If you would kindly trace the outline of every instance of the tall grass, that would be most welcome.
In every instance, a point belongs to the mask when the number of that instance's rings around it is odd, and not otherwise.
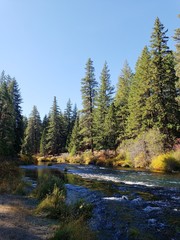
[[[67,222],[61,223],[53,238],[50,240],[86,240],[93,240],[97,239],[95,233],[91,231],[88,227],[86,221],[85,223],[83,218],[79,218],[75,220],[71,220]]]
[[[22,181],[22,173],[17,164],[11,161],[4,161],[0,162],[0,193],[22,193],[23,189],[25,185]]]
[[[37,186],[32,193],[33,196],[40,200],[44,199],[45,197],[53,192],[55,186],[56,186],[63,191],[64,196],[66,191],[64,185],[64,181],[62,179],[51,174],[43,174],[38,180]]]

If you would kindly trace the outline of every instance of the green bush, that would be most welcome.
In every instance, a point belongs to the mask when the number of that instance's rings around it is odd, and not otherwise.
[[[51,174],[47,175],[48,174],[43,174],[38,180],[37,186],[33,192],[33,196],[40,200],[41,200],[46,197],[47,194],[51,194],[53,192],[54,188],[55,185],[63,191],[65,195],[65,189],[63,180],[58,177],[55,176]]]
[[[0,164],[0,193],[14,193],[19,185],[22,181],[22,172],[18,166],[17,165],[17,164],[11,161],[2,161]]]
[[[122,142],[118,149],[121,158],[126,158],[126,162],[128,160],[130,164],[130,166],[141,168],[148,168],[152,158],[164,152],[163,144],[165,136],[160,133],[158,129],[150,129],[149,131],[141,133],[136,139],[132,139],[126,140]],[[126,157],[123,156],[125,155]]]
[[[83,239],[90,240],[95,240],[96,238],[95,234],[89,229],[86,223],[85,221],[84,223],[84,219],[80,218],[79,219],[67,221],[67,222],[60,224],[60,225],[54,236],[51,240],[85,240]]]
[[[56,183],[52,192],[53,193],[48,194],[45,199],[41,201],[36,210],[37,213],[41,212],[45,212],[47,216],[52,218],[59,219],[63,219],[67,217],[69,215],[67,206],[66,206],[65,202],[65,198],[64,191],[59,189],[60,188],[56,186]]]
[[[93,207],[92,204],[85,203],[83,200],[80,200],[78,201],[74,204],[69,206],[70,212],[70,218],[75,219],[80,218],[80,217],[86,220],[90,218],[92,215],[92,211]]]

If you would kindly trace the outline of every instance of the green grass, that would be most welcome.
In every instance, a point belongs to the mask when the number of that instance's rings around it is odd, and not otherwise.
[[[32,191],[32,195],[36,198],[40,200],[44,199],[47,195],[52,193],[55,185],[60,189],[62,190],[64,195],[66,194],[65,188],[64,185],[64,181],[62,179],[51,174],[43,174],[38,180],[37,186],[33,192]]]
[[[89,240],[93,240],[97,239],[95,233],[92,232],[88,227],[86,223],[83,218],[79,218],[75,220],[71,220],[60,224],[59,227],[54,236],[51,240],[85,240],[83,239]]]
[[[25,184],[22,180],[22,173],[18,166],[17,166],[16,162],[8,161],[2,161],[0,164],[0,193],[19,193],[24,191]]]

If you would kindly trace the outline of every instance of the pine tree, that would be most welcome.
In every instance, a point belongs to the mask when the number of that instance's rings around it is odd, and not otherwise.
[[[82,124],[83,124],[81,132],[84,138],[83,139],[85,148],[90,148],[93,153],[94,145],[94,134],[93,130],[94,130],[93,122],[94,104],[96,93],[97,81],[96,83],[94,72],[93,61],[89,58],[87,62],[85,70],[86,70],[85,77],[82,79],[81,84],[82,102],[83,106],[82,113]]]
[[[175,66],[176,74],[178,78],[178,80],[176,84],[177,94],[177,100],[180,108],[180,28],[179,28],[175,30],[175,33],[174,38],[176,42],[176,50],[175,54],[176,64]],[[180,18],[180,15],[177,16]]]
[[[68,147],[68,152],[72,155],[76,155],[80,149],[81,138],[80,131],[79,118],[77,115],[76,119],[73,129],[70,140]]]
[[[105,134],[104,133],[105,139],[105,144],[106,148],[104,149],[110,149],[115,150],[117,146],[117,136],[118,138],[117,131],[117,127],[118,129],[116,118],[116,110],[113,102],[108,109],[108,112],[105,118],[104,130]]]
[[[118,128],[118,132],[119,142],[120,142],[124,139],[125,135],[125,131],[127,122],[128,114],[129,114],[128,109],[128,99],[130,88],[131,83],[133,75],[132,71],[127,62],[125,62],[124,66],[121,72],[121,74],[118,81],[117,89],[114,103],[116,108],[116,112]]]
[[[20,152],[22,143],[23,135],[23,121],[22,110],[21,106],[22,100],[19,89],[18,84],[15,78],[11,79],[9,76],[9,90],[13,105],[14,111],[13,110],[14,118],[14,128],[15,138],[14,149],[16,154],[18,154]]]
[[[65,138],[66,146],[68,146],[69,141],[72,131],[73,126],[72,119],[72,113],[73,115],[72,108],[72,104],[70,98],[67,103],[66,108],[64,113],[65,129]]]
[[[14,147],[15,142],[14,123],[14,112],[12,99],[9,93],[7,83],[5,79],[3,78],[1,78],[0,89],[0,156],[12,156],[15,154]]]
[[[25,135],[24,142],[22,148],[22,153],[26,154],[30,154],[30,155],[39,153],[40,147],[41,129],[41,122],[40,115],[38,111],[36,106],[33,106],[33,108],[29,118],[28,121],[27,127],[25,131]]]
[[[63,144],[63,129],[61,120],[60,115],[60,111],[58,106],[57,103],[56,97],[54,97],[53,104],[50,114],[49,120],[49,124],[47,132],[47,143],[46,147],[48,154],[54,154],[52,155],[59,154],[62,150]]]
[[[130,89],[130,91],[128,101],[128,108],[129,114],[127,124],[126,133],[129,138],[133,138],[137,137],[140,133],[140,132],[145,131],[149,128],[153,126],[152,118],[151,117],[151,113],[149,110],[149,100],[151,93],[150,85],[151,83],[151,57],[147,47],[145,46],[140,57],[137,62],[136,67],[135,75],[134,75]]]
[[[48,115],[45,115],[42,122],[42,133],[40,143],[40,154],[44,156],[47,154],[47,148],[46,150],[47,140],[47,130],[49,122],[49,120],[47,116]]]
[[[104,149],[106,148],[105,139],[105,134],[104,130],[105,124],[105,119],[108,112],[108,109],[112,102],[113,98],[112,96],[114,92],[114,87],[111,86],[110,77],[108,66],[106,62],[105,63],[101,73],[100,80],[100,85],[98,90],[96,102],[95,119],[95,142],[96,149]]]
[[[78,111],[77,106],[75,103],[72,113],[72,125],[74,126],[76,119],[78,115]]]
[[[178,112],[174,94],[175,92],[175,84],[177,79],[173,70],[174,66],[173,65],[172,57],[172,53],[167,45],[168,37],[166,36],[167,30],[165,30],[163,25],[157,17],[155,22],[153,32],[151,38],[151,52],[152,66],[151,85],[152,93],[151,98],[152,116],[154,124],[160,131],[162,133],[166,135],[169,142],[172,142],[172,137],[177,130],[178,126],[177,113]],[[173,109],[174,125],[171,120],[169,116],[172,112],[170,112],[170,106],[173,106],[174,111]]]

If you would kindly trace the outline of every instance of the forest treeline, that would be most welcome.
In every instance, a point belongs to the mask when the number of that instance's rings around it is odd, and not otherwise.
[[[180,29],[175,29],[176,52],[174,53],[168,46],[168,41],[167,30],[157,17],[155,22],[151,36],[149,47],[145,46],[137,61],[134,74],[126,61],[121,71],[116,89],[111,85],[110,72],[107,62],[105,62],[100,76],[100,82],[96,81],[93,61],[89,58],[85,67],[85,76],[81,81],[82,109],[78,111],[76,105],[73,106],[70,99],[67,103],[66,109],[62,112],[57,103],[56,97],[54,97],[51,109],[48,115],[41,121],[40,115],[36,106],[34,106],[28,119],[22,115],[22,109],[21,107],[22,99],[18,83],[15,78],[12,78],[3,71],[0,78],[0,156],[16,156],[20,153],[30,155],[36,154],[47,155],[58,155],[64,152],[68,152],[74,155],[81,151],[92,150],[115,150],[122,147],[126,148],[131,145],[139,142],[139,147],[134,151],[143,152],[150,156],[154,149],[152,145],[156,145],[164,151],[171,149],[180,132],[180,57]]]

